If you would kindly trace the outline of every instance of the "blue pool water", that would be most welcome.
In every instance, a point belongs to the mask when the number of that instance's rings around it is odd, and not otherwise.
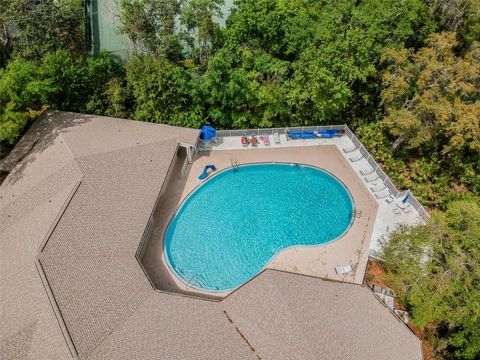
[[[186,283],[205,290],[226,291],[240,286],[262,270],[272,257],[284,248],[299,245],[319,245],[327,243],[340,237],[349,227],[353,218],[354,206],[349,193],[342,183],[330,174],[315,167],[292,164],[268,164],[243,165],[235,169],[229,169],[219,173],[193,191],[181,206],[169,225],[165,234],[165,250],[168,263],[177,275]]]

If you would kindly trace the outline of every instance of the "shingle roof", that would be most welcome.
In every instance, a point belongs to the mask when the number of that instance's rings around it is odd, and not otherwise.
[[[224,306],[229,316],[256,350],[261,358],[282,359],[388,359],[392,360],[421,359],[421,344],[411,331],[392,315],[389,309],[379,302],[367,287],[350,283],[324,280],[308,276],[276,271],[266,271],[259,277],[225,299]]]
[[[179,143],[195,144],[198,134],[196,130],[93,116],[50,111],[33,125],[20,145],[3,164],[12,170],[0,188],[0,319],[0,359],[25,359],[36,358],[63,359],[78,355],[82,359],[259,359],[301,358],[388,359],[421,359],[419,340],[385,308],[377,301],[367,288],[351,284],[343,284],[271,270],[267,270],[220,302],[211,301],[158,292],[153,289],[135,258],[136,250]]]

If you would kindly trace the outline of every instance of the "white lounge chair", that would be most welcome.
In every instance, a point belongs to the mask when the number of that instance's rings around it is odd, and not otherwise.
[[[279,133],[277,132],[276,131],[273,135],[275,144],[279,144],[281,143]]]
[[[361,169],[360,172],[362,175],[367,175],[371,174],[375,171],[373,167],[371,167],[369,168]]]
[[[353,155],[348,159],[352,162],[354,162],[358,161],[363,158],[363,155],[360,153],[359,153],[355,155]]]
[[[379,183],[375,185],[370,187],[371,191],[376,192],[386,189],[386,187],[384,183],[382,182],[380,183]]]
[[[355,145],[351,145],[351,146],[343,148],[343,152],[345,153],[349,153],[354,151],[357,150],[357,146]]]
[[[401,211],[397,208],[393,208],[392,210],[394,214],[394,215],[399,216],[397,215],[401,215]]]
[[[338,275],[350,273],[350,272],[354,271],[353,267],[350,263],[348,266],[340,267],[335,267],[335,271]]]
[[[377,173],[376,172],[371,174],[370,174],[364,177],[364,178],[367,182],[371,182],[378,179],[379,177]]]
[[[402,210],[406,213],[410,213],[411,211],[411,206],[409,206],[405,208]]]
[[[385,201],[389,204],[390,204],[394,201],[394,197],[391,195],[387,197],[386,196]]]
[[[384,190],[377,192],[374,193],[376,198],[379,199],[385,198],[386,197],[390,195],[391,195],[389,190],[388,189],[384,189]]]
[[[405,202],[405,203],[401,201],[400,201],[398,202],[397,203],[397,207],[403,210],[404,209],[408,208],[411,205],[407,202]]]

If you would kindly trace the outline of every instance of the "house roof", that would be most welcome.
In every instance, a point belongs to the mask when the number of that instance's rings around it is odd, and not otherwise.
[[[155,291],[134,256],[179,143],[195,145],[198,135],[197,130],[125,120],[61,112],[48,112],[36,121],[3,165],[10,173],[0,187],[0,294],[0,359],[32,358],[65,359],[73,356],[82,359],[152,359],[219,359],[223,358],[254,359],[300,358],[305,359],[339,358],[350,359],[421,359],[420,343],[411,332],[382,305],[367,288],[358,285],[335,282],[271,270],[265,271],[220,302],[216,302]]]

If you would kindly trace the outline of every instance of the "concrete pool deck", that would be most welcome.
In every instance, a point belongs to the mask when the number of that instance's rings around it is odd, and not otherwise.
[[[377,202],[336,146],[332,145],[317,146],[258,148],[208,151],[199,153],[185,176],[180,176],[181,169],[179,165],[174,170],[168,188],[160,200],[158,208],[154,216],[154,226],[142,262],[157,289],[194,294],[198,292],[179,281],[169,270],[164,257],[163,246],[163,233],[175,211],[188,194],[202,183],[198,178],[205,165],[214,164],[220,170],[231,167],[232,160],[236,160],[239,164],[265,162],[285,162],[309,164],[327,170],[341,180],[349,190],[354,200],[356,208],[356,216],[351,227],[343,237],[327,245],[290,248],[280,252],[268,263],[267,268],[275,269],[325,278],[358,283],[362,282],[378,208]],[[334,268],[338,266],[346,266],[350,264],[356,269],[351,274],[336,275]],[[272,197],[276,193],[272,183]]]

